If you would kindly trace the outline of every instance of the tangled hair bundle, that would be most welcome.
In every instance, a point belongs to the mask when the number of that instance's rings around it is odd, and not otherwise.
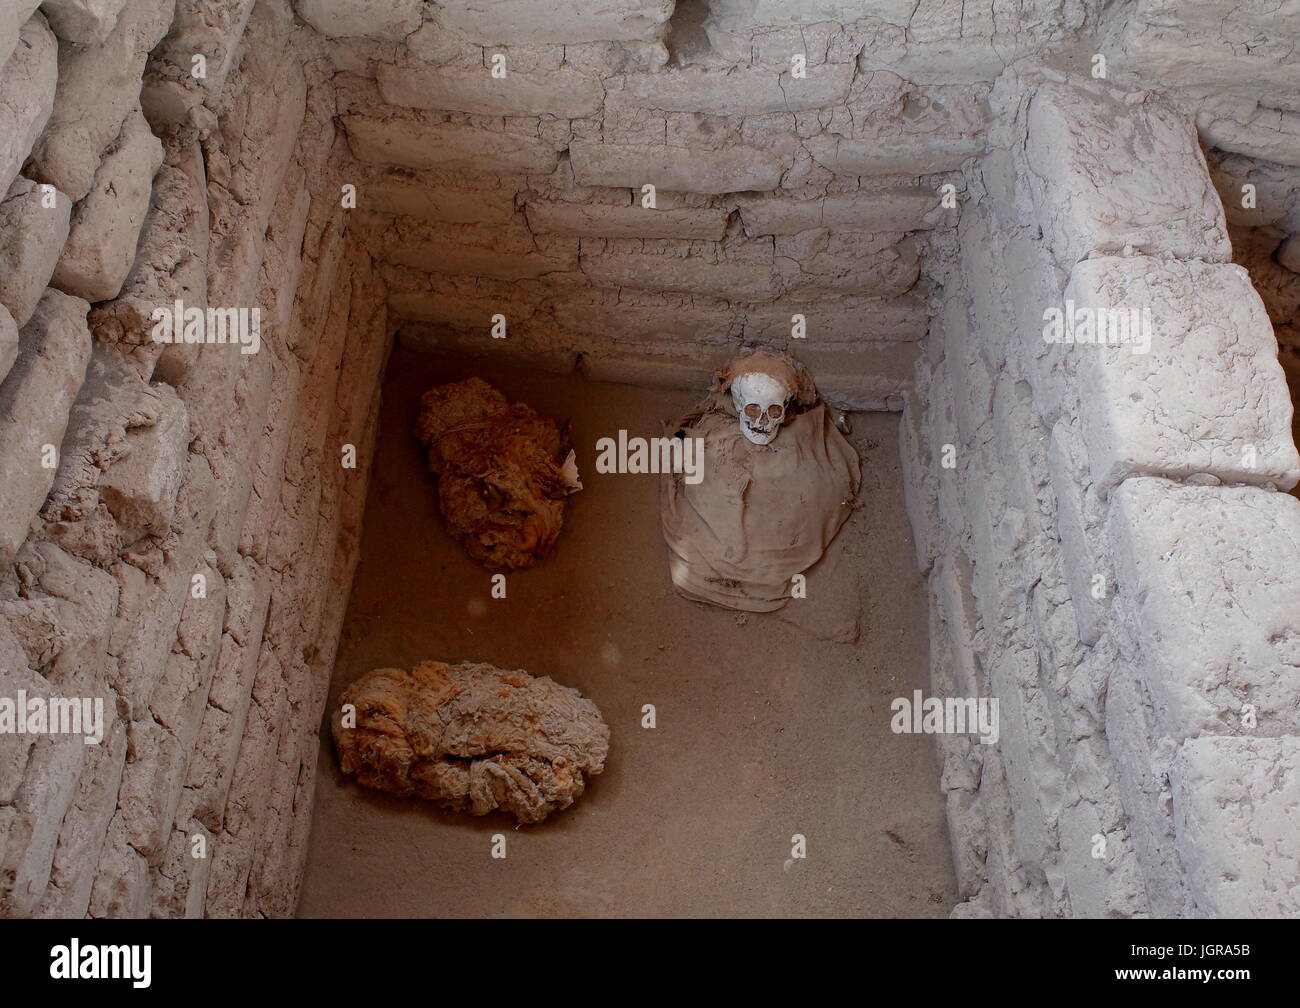
[[[429,468],[438,479],[439,508],[449,530],[474,559],[489,568],[529,568],[552,551],[562,527],[567,487],[561,471],[567,452],[566,438],[554,421],[540,416],[524,403],[510,403],[502,393],[478,377],[433,388],[424,394],[415,434],[426,448]]]
[[[512,813],[520,822],[538,822],[573,803],[585,791],[585,777],[601,774],[608,752],[610,732],[595,704],[573,689],[523,671],[504,671],[485,664],[423,661],[411,670],[384,667],[366,673],[343,692],[333,718],[333,734],[343,773],[355,775],[360,784],[402,797],[417,796],[478,816],[497,809]],[[355,709],[355,722],[349,725],[343,713],[347,704]]]

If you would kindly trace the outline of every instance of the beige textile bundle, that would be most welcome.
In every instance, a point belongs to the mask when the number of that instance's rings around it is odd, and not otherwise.
[[[759,612],[780,609],[790,597],[793,577],[815,565],[850,513],[860,484],[860,462],[854,449],[836,428],[829,410],[817,399],[810,382],[799,381],[777,437],[768,445],[757,445],[743,437],[729,391],[730,379],[753,361],[744,357],[719,375],[710,399],[679,424],[678,433],[704,439],[704,479],[692,486],[678,474],[666,479],[662,507],[662,528],[670,551],[670,572],[675,588],[686,597],[733,609]],[[769,373],[791,373],[786,367],[771,367]],[[789,358],[767,352],[762,357]],[[790,361],[802,376],[802,367]]]

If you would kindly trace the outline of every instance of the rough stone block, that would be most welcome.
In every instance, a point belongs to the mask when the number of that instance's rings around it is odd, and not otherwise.
[[[205,708],[196,743],[187,771],[185,800],[192,806],[194,816],[210,830],[220,829],[226,802],[230,776],[237,757],[249,701],[246,696],[241,710],[229,713],[210,700]],[[224,653],[218,664],[217,678],[221,676],[226,659]],[[212,689],[217,686],[214,678]]]
[[[779,292],[779,276],[770,264],[726,261],[710,263],[691,258],[614,252],[582,257],[582,269],[598,286],[613,287],[623,286],[655,291],[669,291],[710,296],[734,301],[759,302],[772,300]]]
[[[41,5],[41,0],[12,0],[0,10],[0,69],[4,67],[17,46],[24,26],[32,16],[37,7]]]
[[[125,836],[132,847],[147,857],[153,857],[162,853],[175,816],[188,752],[183,751],[177,739],[165,728],[150,719],[131,723],[129,756],[123,773],[117,812]]]
[[[914,238],[888,235],[843,234],[822,230],[775,238],[774,244],[777,268],[784,278],[785,292],[790,296],[811,298],[833,294],[849,294],[886,298],[904,294],[916,284],[920,269],[919,251]]]
[[[606,144],[574,140],[569,149],[575,179],[579,185],[639,189],[648,182],[662,190],[713,194],[754,191],[769,191],[778,188],[791,159],[757,149],[737,146],[715,151],[627,144]]]
[[[112,32],[126,0],[43,0],[41,7],[55,33],[63,40],[83,45],[92,45],[104,42]]]
[[[443,5],[436,9],[435,17],[439,23],[458,32],[476,43],[533,45],[540,44],[570,44],[607,41],[660,41],[675,7],[674,0],[623,0],[594,7],[588,0],[477,0],[474,4]]]
[[[906,0],[873,0],[869,4],[858,0],[711,0],[708,10],[711,22],[726,27],[743,27],[789,25],[808,25],[829,21],[848,24],[864,17],[872,17],[893,25],[906,26],[916,12],[916,6]]]
[[[602,82],[594,76],[566,68],[537,75],[508,69],[504,77],[493,77],[488,67],[477,70],[458,68],[410,68],[381,64],[377,74],[378,86],[385,103],[412,108],[459,111],[478,115],[519,117],[548,115],[563,118],[582,118],[598,115],[605,97]]]
[[[131,712],[143,712],[154,687],[163,672],[167,657],[176,641],[176,633],[182,609],[191,587],[191,578],[200,561],[205,529],[201,526],[195,532],[187,531],[175,545],[184,554],[167,563],[139,594],[129,598],[125,597],[117,619],[130,624],[120,645],[120,657],[116,667],[108,672],[109,684],[122,696]],[[210,498],[215,491],[209,478],[203,488],[203,497]]]
[[[558,154],[554,145],[532,137],[490,131],[469,126],[446,124],[431,126],[399,118],[384,120],[348,114],[342,120],[352,152],[361,161],[423,169],[435,168],[496,175],[551,174],[558,163]]]
[[[126,840],[120,811],[113,820],[101,851],[98,869],[93,885],[88,915],[95,918],[131,919],[147,917],[149,908],[151,891],[151,879],[148,861]]]
[[[610,100],[635,106],[666,111],[695,112],[716,116],[752,116],[817,109],[843,104],[847,99],[854,72],[853,64],[822,64],[808,67],[806,77],[794,78],[789,71],[779,74],[760,68],[717,71],[694,67],[677,68],[656,74],[626,75],[611,83]]]
[[[300,17],[318,31],[329,37],[368,37],[380,40],[400,42],[421,26],[423,3],[419,0],[295,0],[294,4]]]
[[[422,291],[418,292],[397,292],[389,295],[388,304],[390,311],[399,317],[424,322],[428,322],[459,329],[479,331],[486,338],[490,333],[492,316],[500,312],[506,314],[508,320],[531,312],[531,308],[516,309],[515,304],[503,299],[489,296],[471,297],[448,295],[437,292]]]
[[[1300,913],[1300,737],[1286,736],[1269,739],[1212,737],[1191,738],[1181,746],[1171,770],[1175,846],[1184,869],[1197,916],[1235,919],[1251,917],[1293,918]]]
[[[95,306],[88,320],[97,340],[128,345],[147,345],[155,354],[160,344],[150,344],[151,312],[158,306],[181,300],[189,307],[207,308],[207,262],[209,243],[209,213],[204,188],[196,174],[166,163],[156,177],[152,203],[141,232],[136,261],[117,300]],[[189,163],[196,167],[200,162],[196,155]],[[173,370],[184,373],[178,364]],[[161,358],[169,358],[165,349]]]
[[[211,118],[207,115],[196,116],[195,109],[205,102],[214,107],[222,95],[230,73],[239,64],[243,51],[243,39],[254,11],[255,0],[177,0],[175,15],[163,41],[151,52],[140,99],[149,120],[163,132],[170,126],[188,121],[203,122]],[[197,78],[193,72],[195,55],[204,56],[204,73]]]
[[[909,294],[901,297],[873,298],[851,295],[811,299],[781,300],[765,305],[747,306],[744,320],[746,337],[764,345],[780,345],[789,341],[789,348],[799,353],[798,348],[821,344],[836,347],[872,342],[916,342],[925,338],[929,325],[928,309],[923,299]],[[805,344],[791,337],[795,314],[803,316]]]
[[[36,913],[42,918],[80,919],[86,915],[108,828],[114,814],[126,753],[127,728],[125,722],[113,716],[110,703],[106,703],[107,735],[99,746],[89,748],[73,801],[63,820],[51,869],[51,884]]]
[[[1123,846],[1127,838],[1109,827],[1096,805],[1087,801],[1081,801],[1062,810],[1058,830],[1061,838],[1062,860],[1069,897],[1070,917],[1088,919],[1145,916],[1148,902],[1134,854]],[[1093,856],[1096,849],[1093,837],[1104,836],[1107,845],[1103,857]]]
[[[1047,83],[1037,89],[1028,110],[1028,137],[1025,152],[1036,216],[1057,262],[1068,270],[1091,254],[1117,254],[1127,247],[1148,256],[1230,262],[1232,253],[1221,203],[1209,177],[1193,125],[1170,105],[1151,96],[1136,105],[1100,88],[1083,88]],[[1161,165],[1159,172],[1125,170],[1130,164]]]
[[[938,3],[918,10],[905,34],[901,32],[864,47],[858,58],[859,73],[865,74],[882,72],[896,75],[916,85],[968,84],[995,80],[1005,67],[1024,56],[1043,51],[1045,23],[1030,25],[1023,19],[1001,19],[990,5],[971,12],[953,4]],[[922,22],[936,14],[953,19],[946,25]]]
[[[16,45],[8,59],[0,68],[0,188],[7,191],[46,125],[55,106],[55,96],[59,73],[57,40],[41,14],[37,13],[23,21]],[[0,25],[0,40],[4,37]]]
[[[86,324],[87,302],[50,289],[42,298],[33,317],[22,330],[19,355],[0,389],[0,448],[5,479],[0,481],[0,565],[10,563],[19,545],[26,539],[29,525],[51,488],[56,469],[42,466],[47,444],[58,450],[67,427],[69,412],[83,381],[91,351],[91,338]]]
[[[358,207],[364,209],[452,224],[503,224],[511,220],[515,212],[513,192],[508,190],[457,190],[393,178],[358,184]]]
[[[1056,818],[1062,804],[1063,777],[1052,740],[1044,737],[1051,727],[1042,708],[1041,692],[1036,685],[1037,657],[1030,652],[1008,652],[992,664],[989,673],[991,694],[999,698],[999,740],[996,749],[1006,768],[1006,778],[1011,798],[1014,850],[1025,869],[1044,883],[1061,872],[1058,844],[1054,835]]]
[[[1300,565],[1300,499],[1256,488],[1184,485],[1153,478],[1128,479],[1113,494],[1108,522],[1119,590],[1114,602],[1141,654],[1139,672],[1150,695],[1155,733],[1176,741],[1201,734],[1257,734],[1265,737],[1300,733],[1300,682],[1293,672],[1300,659]]]
[[[212,705],[241,719],[246,713],[252,687],[272,588],[269,571],[246,559],[243,564],[235,566],[227,583],[228,601],[222,645],[209,699]]]
[[[902,0],[875,0],[868,4],[845,0],[711,0],[706,6],[703,25],[711,50],[727,61],[748,61],[756,53],[767,62],[788,62],[791,53],[806,51],[811,62],[823,53],[832,37],[838,36],[840,57],[854,54],[846,51],[845,41],[855,50],[862,48],[851,28],[859,21],[870,26],[872,50],[892,35],[904,35],[903,26],[921,27],[930,8],[924,5],[908,7]],[[977,18],[975,11],[964,11],[968,21]]]
[[[552,329],[538,334],[528,331],[527,327],[514,327],[508,340],[493,340],[489,334],[489,325],[483,324],[475,331],[453,329],[444,324],[432,325],[412,320],[398,328],[397,337],[402,345],[418,352],[497,360],[501,365],[521,367],[557,374],[573,373],[576,365],[577,351],[565,341],[556,338]],[[401,309],[389,304],[395,315],[402,317]]]
[[[798,347],[797,354],[818,376],[818,388],[829,405],[843,410],[900,411],[905,397],[913,389],[915,365],[921,353],[916,344],[881,342],[846,346],[818,346]]]
[[[25,649],[30,667],[39,667],[54,689],[67,696],[90,697],[102,695],[104,673],[108,664],[105,653],[118,600],[118,584],[109,573],[76,558],[49,541],[25,544],[17,559],[29,576],[34,576],[41,589],[30,597],[0,604]],[[112,714],[111,699],[106,714]]]
[[[1060,306],[1068,275],[1058,267],[1041,240],[1021,234],[1004,242],[996,227],[984,227],[962,237],[963,258],[969,249],[975,252],[967,261],[981,270],[968,275],[992,278],[989,284],[971,284],[975,321],[986,332],[1008,334],[1007,350],[1020,355],[1032,393],[1034,410],[1048,427],[1063,415],[1074,410],[1066,402],[1074,391],[1073,381],[1064,374],[1059,359],[1053,356],[1054,347],[1043,339],[1044,311],[1048,306]],[[964,211],[961,228],[976,215]]]
[[[686,300],[666,293],[661,299],[651,295],[645,296],[644,303],[636,303],[631,296],[621,298],[618,303],[582,304],[567,298],[557,299],[553,309],[557,322],[567,330],[584,335],[598,345],[603,342],[634,344],[633,355],[650,347],[649,354],[656,358],[670,352],[669,348],[706,341],[733,348],[738,344],[737,312],[717,303],[709,306],[679,303]]]
[[[1281,108],[1260,108],[1253,98],[1246,102],[1231,102],[1226,105],[1209,103],[1197,113],[1197,129],[1206,145],[1282,165],[1300,166],[1300,113]]]
[[[48,885],[61,823],[75,795],[77,781],[89,749],[80,736],[64,735],[44,735],[33,745],[22,784],[12,807],[17,814],[8,831],[0,861],[0,878],[13,880],[8,892],[0,889],[0,917],[29,917],[38,906]]]
[[[931,597],[937,619],[943,626],[951,660],[953,696],[960,698],[979,697],[985,695],[985,685],[976,660],[974,640],[978,627],[978,621],[968,573],[958,569],[963,559],[944,556],[937,558],[930,575]]]
[[[511,281],[536,278],[554,273],[575,271],[578,262],[576,251],[567,253],[561,250],[518,252],[501,250],[490,245],[433,241],[413,241],[395,245],[388,253],[389,260],[393,263],[432,273],[488,277]]]
[[[12,804],[18,794],[31,749],[36,740],[36,735],[5,732],[0,735],[0,805]],[[43,677],[27,668],[25,658],[22,665],[0,665],[0,697],[16,701],[19,690],[24,690],[29,697],[48,697],[52,695],[49,683]]]
[[[1291,404],[1268,316],[1244,269],[1236,265],[1135,257],[1090,259],[1076,265],[1066,289],[1064,309],[1116,311],[1118,321],[1130,321],[1128,341],[1106,345],[1081,341],[1060,343],[1051,348],[1074,374],[1092,475],[1101,495],[1130,474],[1156,474],[1179,478],[1205,472],[1225,481],[1275,485],[1287,490],[1300,479],[1300,460],[1290,435]]]
[[[907,136],[854,139],[828,134],[814,137],[804,143],[814,162],[835,174],[845,176],[883,176],[898,175],[911,177],[959,170],[963,162],[984,152],[985,146],[982,138],[956,135],[952,136],[925,134]]]
[[[1293,234],[1281,244],[1275,254],[1279,264],[1293,273],[1300,274],[1300,234]]]
[[[127,118],[116,144],[107,153],[96,174],[92,190],[76,207],[72,215],[68,242],[54,272],[52,285],[93,303],[117,297],[134,263],[138,240],[149,206],[153,178],[163,163],[163,149],[138,108]]]
[[[170,386],[158,382],[150,388],[158,400],[156,422],[149,427],[127,432],[123,455],[109,467],[100,480],[101,495],[110,512],[124,530],[137,536],[146,533],[163,534],[169,529],[184,470],[190,436],[188,419],[185,405]]]
[[[0,302],[0,382],[3,382],[19,353],[19,336],[18,327],[12,316],[4,305]]]
[[[1112,74],[1132,74],[1170,86],[1208,87],[1248,94],[1253,108],[1260,97],[1267,99],[1259,104],[1277,106],[1300,91],[1300,62],[1296,57],[1294,41],[1300,33],[1300,6],[1291,0],[1274,3],[1255,3],[1235,9],[1227,18],[1218,0],[1137,0],[1109,18],[1102,47]]]
[[[150,916],[155,919],[191,919],[202,918],[206,899],[206,891],[213,861],[219,849],[216,844],[216,839],[200,822],[186,814],[185,795],[176,825],[169,837],[167,850],[155,878]],[[192,856],[194,837],[202,837],[208,856],[199,858]]]
[[[638,204],[621,206],[530,200],[526,205],[527,223],[533,232],[589,237],[686,239],[720,241],[725,234],[728,212],[720,208],[645,209]]]
[[[128,0],[106,42],[87,46],[61,45],[58,60],[58,85],[48,126],[33,149],[26,173],[38,181],[50,183],[78,203],[90,192],[103,153],[120,134],[124,122],[138,104],[143,73],[148,54],[163,37],[171,23],[176,0]]]
[[[255,297],[260,269],[266,252],[266,232],[292,161],[305,116],[309,91],[302,66],[294,60],[281,60],[262,50],[257,57],[269,63],[267,85],[277,94],[277,102],[258,101],[256,89],[242,90],[241,100],[248,107],[238,159],[231,166],[231,180],[227,191],[209,185],[206,197],[212,223],[208,259],[210,302],[217,307],[247,304]],[[203,187],[203,163],[196,153],[188,156],[199,163],[185,163],[186,174],[196,180],[196,188]],[[253,37],[264,27],[254,23],[249,34]],[[259,5],[255,11],[266,11],[265,5]],[[207,389],[193,389],[202,396]]]
[[[1300,231],[1300,191],[1294,190],[1293,173],[1288,166],[1255,159],[1221,150],[1208,150],[1205,154],[1211,177],[1220,196],[1228,224],[1238,231],[1275,225],[1283,231]],[[1253,185],[1255,197],[1254,206],[1242,206],[1245,184]]]
[[[809,200],[796,200],[777,196],[743,198],[737,202],[747,235],[792,235],[806,230],[824,228],[837,232],[898,233],[930,229],[955,223],[956,213],[940,208],[938,193],[922,188],[897,188],[880,191],[827,196]]]
[[[271,333],[290,332],[294,308],[307,265],[303,248],[312,201],[312,194],[306,183],[306,173],[297,165],[290,165],[290,176],[282,188],[271,218],[271,226],[267,233],[267,253],[262,265],[262,280],[265,290],[269,290],[271,303],[267,305]]]
[[[1061,544],[1061,567],[1069,588],[1080,641],[1091,647],[1101,637],[1108,598],[1111,592],[1111,577],[1104,547],[1104,533],[1083,479],[1086,464],[1082,443],[1062,420],[1053,428],[1048,451],[1048,463],[1056,506],[1056,528]],[[1094,590],[1099,584],[1102,590],[1100,599]]]
[[[661,353],[622,351],[583,356],[579,363],[578,371],[585,380],[653,387],[696,390],[708,384],[716,368],[724,366],[731,354],[714,347],[711,351],[687,347],[673,347]]]
[[[138,438],[127,434],[156,423],[158,398],[139,375],[133,362],[114,347],[101,343],[93,350],[84,383],[69,414],[67,429],[60,450],[59,467],[40,515],[46,523],[59,522],[65,535],[71,535],[74,529],[85,529],[93,545],[90,554],[104,558],[138,537],[138,533],[123,541],[123,532],[106,512],[100,511],[100,481],[104,471]],[[114,646],[111,653],[119,654],[120,650]]]
[[[17,177],[0,206],[0,304],[8,308],[18,326],[26,325],[48,284],[68,236],[72,205],[70,200],[56,190],[47,190],[22,176]]]
[[[184,752],[192,750],[200,728],[221,643],[224,602],[224,585],[219,573],[209,566],[197,572],[205,578],[207,598],[187,598],[180,623],[178,645],[168,656],[166,666],[149,699],[149,709],[154,719],[176,735]]]

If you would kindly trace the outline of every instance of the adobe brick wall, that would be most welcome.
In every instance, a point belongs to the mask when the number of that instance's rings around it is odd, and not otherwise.
[[[16,120],[3,133],[0,323],[0,466],[5,472],[0,621],[0,679],[35,694],[105,698],[110,728],[101,746],[86,746],[79,737],[0,736],[0,909],[16,916],[249,916],[292,914],[302,863],[319,715],[355,557],[380,373],[389,343],[384,297],[361,227],[351,227],[339,205],[332,90],[310,63],[313,36],[284,4],[220,4],[150,0],[87,4],[70,0],[27,11],[19,25],[0,24],[0,41],[14,49],[0,75],[0,114]],[[191,306],[262,307],[261,350],[151,343],[149,311],[176,298]],[[208,78],[175,83],[172,62],[194,47],[210,54]],[[344,444],[357,446],[357,469],[340,465]],[[165,113],[187,102],[196,112],[181,121]],[[58,448],[54,469],[41,465],[44,445]],[[193,858],[195,836],[206,842],[206,858]]]
[[[1174,916],[1293,915],[1298,912],[1293,780],[1284,770],[1300,729],[1294,647],[1300,636],[1300,505],[1287,491],[1300,479],[1287,388],[1267,312],[1245,269],[1228,261],[1227,225],[1190,123],[1162,98],[1043,70],[1000,77],[993,97],[999,120],[988,155],[973,174],[959,232],[963,263],[949,278],[946,311],[931,339],[905,441],[912,453],[912,513],[933,593],[933,679],[938,692],[1001,697],[1004,729],[996,748],[942,736],[953,841],[968,915]],[[1043,311],[1071,299],[1078,306],[1151,309],[1150,347],[1053,344],[1044,339]],[[955,468],[939,464],[943,445],[954,446]]]

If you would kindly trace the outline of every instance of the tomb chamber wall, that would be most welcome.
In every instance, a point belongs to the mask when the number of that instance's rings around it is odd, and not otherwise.
[[[0,115],[11,119],[0,132],[0,371],[0,465],[5,473],[0,538],[0,694],[103,700],[107,728],[99,746],[69,735],[0,735],[0,913],[12,916],[284,916],[294,911],[305,848],[320,715],[354,562],[375,422],[378,378],[390,344],[384,295],[363,225],[340,207],[333,88],[315,60],[316,34],[296,21],[288,5],[244,0],[128,0],[124,3],[24,3],[19,23],[0,22]],[[190,335],[228,342],[157,342],[152,311],[179,304],[201,316]],[[235,343],[237,310],[259,309],[255,345],[251,312]],[[347,445],[355,446],[355,468],[343,465]]]

